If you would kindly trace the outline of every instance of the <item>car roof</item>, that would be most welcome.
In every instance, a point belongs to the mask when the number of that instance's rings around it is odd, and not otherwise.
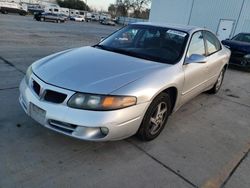
[[[139,25],[154,26],[159,27],[170,28],[178,30],[184,31],[188,33],[192,33],[198,30],[204,30],[211,31],[209,30],[208,29],[195,26],[188,25],[174,24],[159,23],[145,22],[135,22],[137,23],[132,23],[132,25]]]

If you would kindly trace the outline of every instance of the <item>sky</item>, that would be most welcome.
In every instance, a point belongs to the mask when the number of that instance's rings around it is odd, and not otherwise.
[[[88,3],[86,4],[92,8],[95,8],[99,10],[102,10],[100,9],[107,11],[109,6],[111,3],[115,3],[115,0],[83,0]]]

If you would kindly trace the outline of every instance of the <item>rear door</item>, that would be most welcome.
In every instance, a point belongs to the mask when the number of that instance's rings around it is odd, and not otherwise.
[[[223,55],[221,50],[222,48],[220,43],[216,36],[212,33],[208,31],[204,31],[203,33],[204,35],[206,50],[207,61],[206,65],[207,67],[207,71],[206,76],[207,74],[207,79],[206,83],[207,87],[214,85],[221,70],[224,65],[224,55]]]
[[[53,13],[52,14],[52,18],[50,18],[54,21],[58,20],[59,18],[57,14]]]
[[[55,20],[54,19],[54,17],[52,13],[48,13],[46,19],[50,20],[51,21]]]
[[[51,19],[51,17],[52,13],[46,13],[44,16],[46,20],[50,21]]]

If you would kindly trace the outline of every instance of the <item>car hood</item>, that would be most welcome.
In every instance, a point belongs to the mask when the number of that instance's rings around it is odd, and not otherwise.
[[[99,49],[92,47],[84,47],[62,52],[43,58],[32,65],[33,73],[46,83],[74,91],[91,93],[108,94],[136,80],[145,76],[151,72],[170,65],[163,64],[120,54]]]
[[[223,43],[222,44],[226,45],[226,46],[230,47],[230,48],[233,52],[234,50],[241,51],[246,53],[250,53],[250,43],[238,41],[232,40],[225,40],[221,42]]]

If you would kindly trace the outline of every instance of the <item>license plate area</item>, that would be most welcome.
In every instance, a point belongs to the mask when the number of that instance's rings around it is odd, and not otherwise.
[[[46,111],[32,103],[30,103],[30,115],[34,120],[43,125],[45,124]]]

